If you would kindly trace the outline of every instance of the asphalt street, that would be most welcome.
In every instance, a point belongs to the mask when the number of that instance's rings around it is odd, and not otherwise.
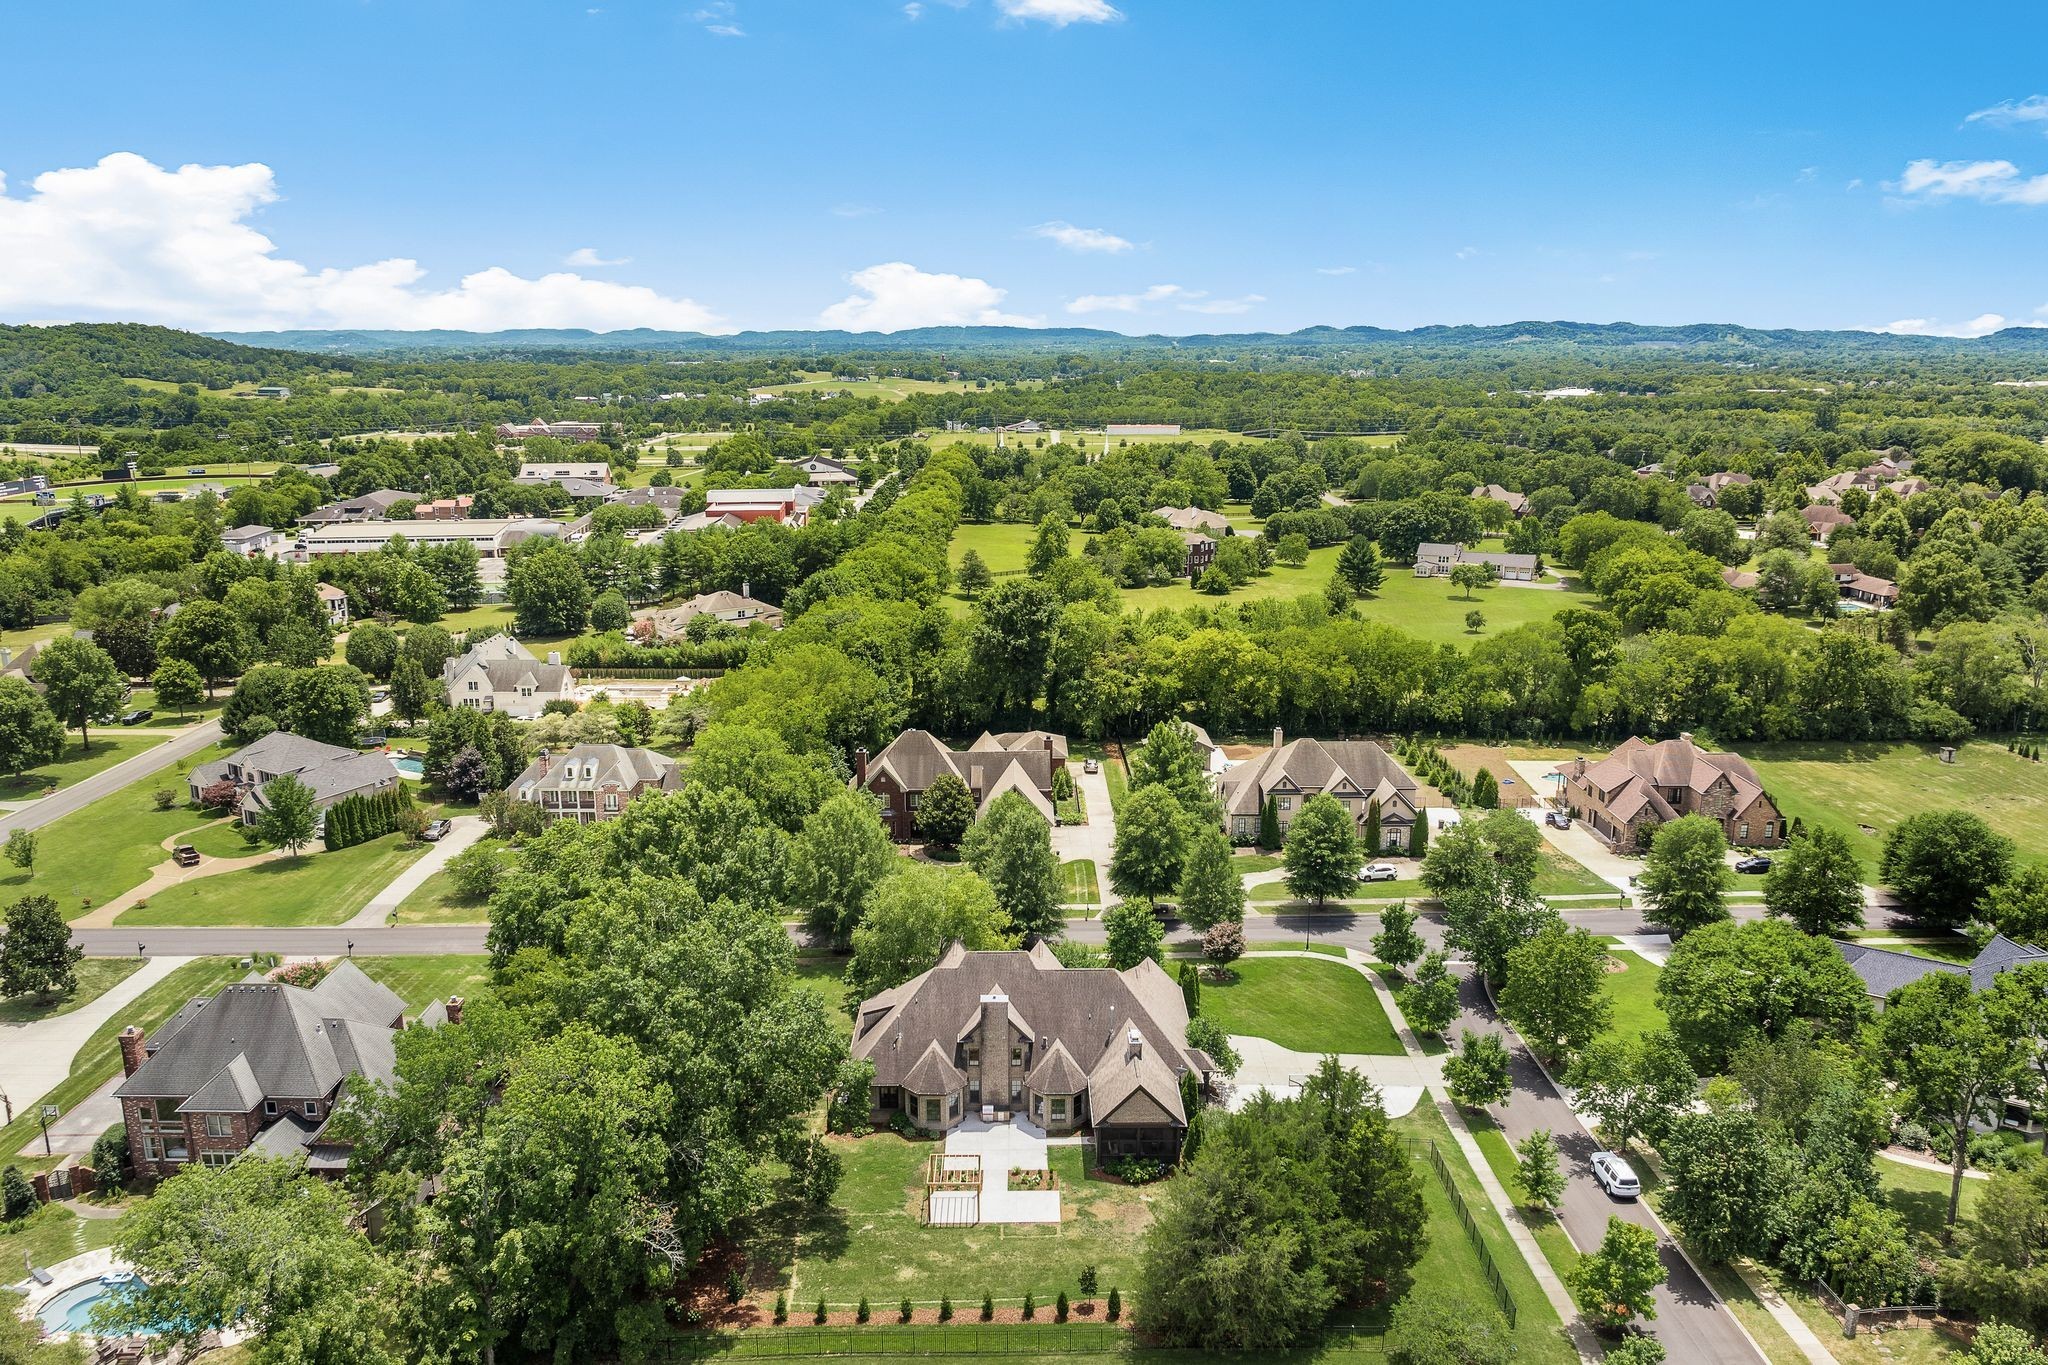
[[[163,743],[32,802],[15,811],[0,816],[0,838],[16,829],[36,830],[74,812],[96,800],[169,767],[219,741],[223,736],[217,721],[207,721],[177,732]]]

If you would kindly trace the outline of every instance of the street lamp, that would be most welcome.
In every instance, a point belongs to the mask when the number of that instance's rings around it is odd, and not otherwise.
[[[353,940],[351,938],[346,940],[347,955],[352,959],[353,951]]]
[[[53,1155],[48,1130],[48,1123],[59,1116],[60,1111],[58,1106],[54,1104],[44,1104],[40,1110],[40,1117],[43,1141],[45,1146],[46,1156]]]

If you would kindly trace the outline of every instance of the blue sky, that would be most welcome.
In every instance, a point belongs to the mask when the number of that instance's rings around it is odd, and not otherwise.
[[[1123,0],[597,0],[292,0],[286,4],[0,3],[11,50],[77,78],[34,77],[0,118],[0,319],[121,318],[197,326],[894,326],[985,320],[1175,332],[1555,318],[1968,331],[2048,320],[2048,10],[1973,6],[1967,25],[1926,5],[1517,6]]]

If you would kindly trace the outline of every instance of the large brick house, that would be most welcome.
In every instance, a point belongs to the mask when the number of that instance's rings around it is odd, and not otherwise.
[[[853,785],[873,793],[880,799],[882,820],[899,843],[917,838],[916,815],[924,793],[941,774],[950,773],[967,785],[979,811],[1006,791],[1019,791],[1050,822],[1054,821],[1053,774],[1066,763],[1068,748],[1065,737],[1041,731],[983,734],[966,750],[955,750],[925,730],[912,728],[903,732],[870,760],[865,749],[856,749]]]
[[[224,780],[236,786],[235,811],[243,824],[254,826],[265,812],[264,784],[284,775],[292,775],[309,788],[323,824],[326,809],[353,795],[373,796],[396,790],[400,778],[390,759],[379,753],[367,753],[328,744],[284,731],[274,731],[221,760],[198,765],[188,773],[188,790],[193,802],[202,802],[206,789]]]
[[[1736,754],[1703,750],[1685,733],[1678,738],[1654,743],[1632,736],[1602,759],[1590,762],[1583,756],[1558,765],[1553,771],[1563,777],[1563,801],[1593,828],[1620,848],[1635,849],[1655,826],[1684,815],[1703,814],[1719,822],[1730,844],[1746,847],[1776,847],[1784,841],[1784,822],[1749,763]]]
[[[1370,853],[1405,848],[1420,810],[1417,782],[1379,745],[1370,740],[1327,741],[1310,738],[1286,742],[1281,728],[1275,727],[1272,748],[1260,756],[1225,770],[1219,778],[1226,828],[1233,842],[1246,845],[1259,839],[1262,808],[1272,799],[1282,834],[1309,797],[1326,792],[1351,811],[1362,837],[1374,803],[1378,803],[1382,846]]]
[[[609,744],[582,744],[555,754],[545,749],[505,790],[512,800],[536,804],[551,819],[572,819],[585,824],[615,819],[634,798],[651,791],[673,791],[680,787],[676,760],[652,750]]]
[[[325,1130],[347,1076],[360,1074],[387,1083],[394,1073],[394,1034],[404,1023],[404,1005],[396,994],[344,960],[311,989],[256,978],[226,987],[213,997],[195,997],[152,1036],[132,1024],[118,1035],[125,1079],[116,1090],[135,1171],[166,1178],[188,1164],[224,1165],[251,1148],[276,1156],[304,1155],[313,1171],[336,1175],[346,1166],[347,1148],[327,1140]],[[421,1023],[460,1018],[461,1000],[433,1006]]]
[[[875,1063],[870,1112],[878,1123],[901,1111],[925,1131],[946,1131],[988,1109],[996,1117],[1021,1117],[1057,1136],[1092,1129],[1100,1155],[1175,1156],[1187,1126],[1180,1077],[1191,1074],[1205,1086],[1215,1062],[1185,1041],[1189,1018],[1180,987],[1149,958],[1125,972],[1106,968],[1065,968],[1043,942],[1026,951],[969,951],[955,943],[932,969],[860,1004],[851,1055]]]
[[[511,636],[495,635],[478,642],[463,655],[446,660],[443,666],[443,688],[449,707],[504,712],[516,719],[529,720],[540,716],[549,701],[567,699],[574,679],[555,650],[543,662]]]

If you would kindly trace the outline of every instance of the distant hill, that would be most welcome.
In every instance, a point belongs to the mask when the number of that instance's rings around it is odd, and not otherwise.
[[[1600,349],[1657,349],[1784,356],[1822,351],[1898,356],[1991,351],[2048,352],[2048,329],[2012,328],[1973,340],[1841,330],[1755,329],[1733,324],[1698,323],[1675,326],[1528,321],[1494,326],[1435,325],[1409,329],[1313,327],[1289,333],[1254,332],[1180,336],[1132,335],[1089,328],[929,327],[891,333],[793,330],[740,332],[726,335],[635,329],[599,333],[581,329],[526,329],[497,332],[365,330],[313,330],[208,333],[214,338],[243,345],[331,355],[439,351],[482,353],[512,350],[740,353],[802,350],[936,352],[1035,351],[1141,353],[1156,351],[1258,352],[1284,354],[1387,349],[1422,351],[1530,346]]]

